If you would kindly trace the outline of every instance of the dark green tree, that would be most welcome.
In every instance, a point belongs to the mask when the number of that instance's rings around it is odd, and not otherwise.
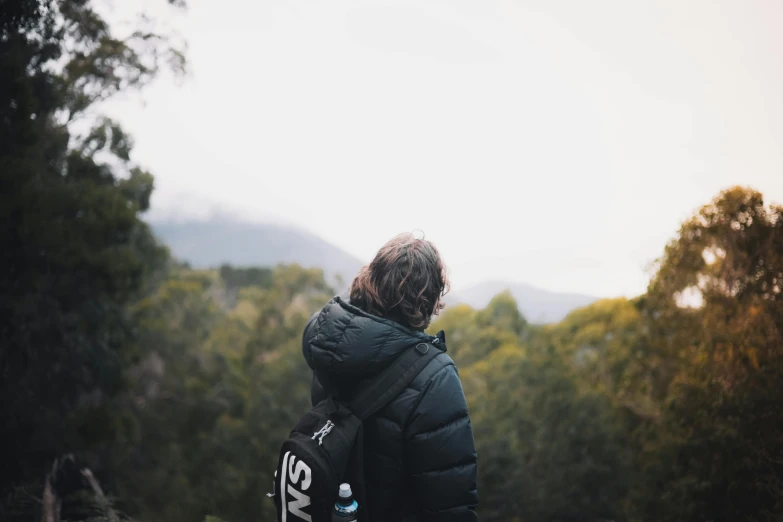
[[[124,368],[136,355],[134,326],[125,306],[141,292],[150,274],[166,260],[166,250],[158,245],[140,215],[148,208],[153,184],[152,176],[130,161],[131,140],[115,122],[88,113],[96,104],[120,91],[145,85],[164,64],[182,66],[182,54],[169,48],[161,35],[140,30],[120,40],[86,0],[24,0],[0,4],[0,157],[0,394],[0,441],[0,499],[18,486],[41,481],[53,459],[69,451],[91,450],[124,426],[109,414],[110,402],[124,387]],[[98,451],[89,451],[83,457],[99,470]],[[73,123],[80,119],[85,132],[73,132]]]

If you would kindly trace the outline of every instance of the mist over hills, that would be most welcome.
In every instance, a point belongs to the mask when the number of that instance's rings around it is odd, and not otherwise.
[[[474,308],[484,308],[494,296],[506,290],[510,291],[522,313],[529,322],[539,324],[560,322],[570,311],[589,305],[601,298],[598,297],[572,293],[563,293],[548,291],[523,283],[493,280],[477,284],[461,291],[450,292],[444,299],[447,306],[462,303],[467,304]]]
[[[227,264],[235,266],[273,266],[280,263],[297,263],[303,266],[322,268],[327,279],[339,293],[344,293],[363,263],[353,256],[306,230],[280,224],[247,222],[237,218],[224,215],[207,219],[157,219],[150,222],[156,236],[168,246],[174,256],[196,268],[209,268]],[[490,280],[459,291],[451,291],[445,298],[446,305],[464,303],[478,309],[485,307],[494,296],[508,288],[523,314],[531,323],[549,323],[559,321],[571,311],[596,301],[599,297],[576,294],[552,292],[522,283]],[[342,278],[342,284],[336,285],[337,274]]]

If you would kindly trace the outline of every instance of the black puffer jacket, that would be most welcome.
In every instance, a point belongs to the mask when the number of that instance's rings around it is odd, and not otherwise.
[[[444,353],[434,358],[403,392],[387,406],[364,423],[366,480],[371,522],[400,521],[477,521],[475,510],[478,500],[476,483],[477,456],[465,398],[456,367],[449,356]],[[351,305],[346,299],[335,297],[308,323],[303,336],[303,353],[314,374],[312,400],[314,405],[325,397],[321,383],[330,383],[340,398],[350,397],[356,388],[374,377],[406,349],[413,347],[423,339],[432,342],[435,337],[408,329],[396,322],[371,315]]]

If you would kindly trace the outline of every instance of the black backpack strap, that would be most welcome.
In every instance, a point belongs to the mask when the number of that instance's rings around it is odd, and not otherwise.
[[[430,361],[443,352],[433,344],[422,341],[413,348],[406,350],[368,386],[360,390],[351,402],[349,406],[354,415],[363,421],[384,407],[408,386]]]

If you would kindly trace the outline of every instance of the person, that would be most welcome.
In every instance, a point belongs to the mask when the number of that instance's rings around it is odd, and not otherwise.
[[[447,353],[441,353],[426,366],[404,391],[376,414],[364,422],[365,482],[370,522],[390,521],[467,522],[477,520],[477,454],[465,397],[457,369]],[[303,354],[313,373],[312,399],[313,406],[325,398],[327,386],[338,399],[349,399],[357,388],[369,382],[406,349],[411,349],[424,340],[445,349],[445,332],[432,336],[425,333],[433,318],[443,307],[442,298],[448,290],[447,274],[437,249],[432,243],[408,233],[393,238],[382,247],[369,265],[363,267],[352,283],[349,296],[337,296],[310,319],[303,333]]]

